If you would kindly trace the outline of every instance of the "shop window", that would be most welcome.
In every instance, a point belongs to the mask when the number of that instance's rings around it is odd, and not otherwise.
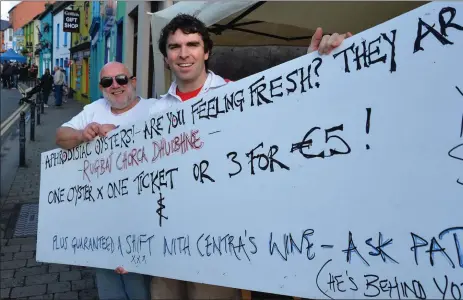
[[[57,43],[56,48],[59,48],[60,38],[60,24],[55,25],[57,26],[57,34],[56,32],[57,39]]]

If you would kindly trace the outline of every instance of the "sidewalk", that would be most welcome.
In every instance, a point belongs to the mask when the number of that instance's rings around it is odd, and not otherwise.
[[[40,181],[40,153],[56,148],[55,141],[55,132],[60,125],[78,113],[82,108],[82,104],[74,100],[69,100],[59,108],[51,106],[45,109],[45,114],[41,115],[41,125],[36,125],[35,134],[35,141],[30,141],[29,129],[30,123],[26,123],[26,161],[27,167],[11,170],[11,174],[14,178],[9,194],[0,201],[1,212],[0,217],[0,299],[98,299],[95,283],[94,269],[89,268],[56,264],[47,264],[37,263],[35,259],[36,247],[37,221]],[[51,96],[48,104],[53,104],[54,100]],[[19,155],[19,153],[9,153],[9,155]]]

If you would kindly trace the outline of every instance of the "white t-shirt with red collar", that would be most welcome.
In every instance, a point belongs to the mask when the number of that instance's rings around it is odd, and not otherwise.
[[[169,109],[172,105],[177,104],[195,97],[195,96],[204,94],[211,90],[221,87],[227,84],[231,80],[225,79],[209,70],[208,75],[204,84],[201,88],[195,91],[184,93],[178,92],[177,85],[175,80],[171,85],[167,93],[161,96],[161,98],[157,100],[154,100],[154,103],[150,110],[150,115],[159,113]]]

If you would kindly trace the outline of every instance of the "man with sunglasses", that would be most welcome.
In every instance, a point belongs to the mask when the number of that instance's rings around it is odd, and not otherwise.
[[[139,119],[145,119],[152,104],[152,99],[144,99],[136,95],[136,78],[132,76],[126,66],[118,62],[109,62],[101,69],[99,87],[105,97],[85,106],[83,110],[69,121],[65,123],[57,130],[56,139],[57,145],[65,149],[70,149],[84,142],[88,142],[99,136],[103,136],[120,125],[131,123]],[[134,273],[126,275],[119,275],[112,270],[104,269],[96,269],[96,281],[100,299],[137,299],[150,300],[149,285],[150,276]]]
[[[109,62],[101,69],[99,86],[104,97],[85,106],[83,110],[69,121],[65,123],[57,130],[56,139],[57,145],[65,149],[70,149],[84,142],[88,142],[99,136],[104,136],[110,131],[121,125],[132,123],[136,120],[144,119],[148,116],[148,112],[153,103],[151,99],[144,99],[136,95],[136,78],[132,76],[127,67],[120,62]],[[111,270],[103,269],[96,269],[96,280],[100,299],[150,299],[149,288],[149,277],[141,274],[133,273],[122,276]]]
[[[132,76],[126,66],[118,62],[109,62],[100,70],[100,80],[99,85],[104,97],[85,106],[83,110],[69,121],[65,123],[57,130],[56,139],[57,145],[65,149],[70,149],[84,142],[88,142],[99,136],[104,136],[110,131],[120,125],[131,123],[139,119],[147,118],[149,109],[153,103],[151,99],[144,99],[136,95],[136,79]]]

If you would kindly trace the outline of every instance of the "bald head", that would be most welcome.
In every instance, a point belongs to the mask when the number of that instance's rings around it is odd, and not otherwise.
[[[99,74],[100,82],[99,86],[104,98],[111,104],[111,108],[113,112],[120,113],[132,108],[137,103],[136,86],[136,78],[132,78],[130,71],[125,65],[119,62],[109,62],[103,66]],[[100,83],[104,77],[104,84]]]
[[[128,76],[129,78],[132,76],[130,70],[123,64],[119,62],[109,62],[104,65],[100,71],[99,75],[99,79],[103,78],[102,77],[106,76],[107,73],[111,73],[124,74]]]

